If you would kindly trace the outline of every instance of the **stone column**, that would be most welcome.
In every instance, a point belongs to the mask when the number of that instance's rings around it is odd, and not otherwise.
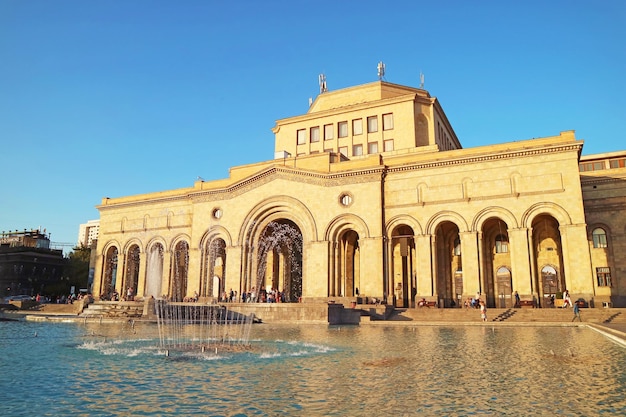
[[[104,270],[103,266],[104,262],[104,255],[97,255],[96,257],[94,271],[94,280],[92,290],[93,294],[92,295],[98,299],[102,292],[102,283],[104,276]]]
[[[592,267],[585,223],[574,225],[563,225],[559,228],[561,236],[564,268],[564,276],[566,284],[566,288],[572,293],[578,293],[587,292],[589,288],[594,288]]]
[[[315,242],[303,242],[303,252],[302,289],[302,298],[313,295],[329,294],[329,273],[331,269],[329,263],[330,256],[329,249],[330,245],[328,241],[319,241]]]
[[[476,293],[480,290],[483,294],[485,285],[484,279],[485,275],[485,265],[484,258],[485,254],[484,252],[483,233],[479,231],[477,234],[477,239],[478,261],[478,279],[476,282],[478,286],[476,289]],[[474,293],[468,291],[468,295],[474,296]]]
[[[479,269],[480,259],[482,259],[479,255],[479,246],[480,246],[478,238],[480,233],[471,231],[469,232],[460,232],[461,250],[461,257],[462,263],[464,296],[475,293],[481,287],[484,293],[484,282],[481,286],[481,279],[482,275]]]
[[[145,252],[140,252],[139,257],[139,271],[137,287],[135,290],[135,297],[139,297],[143,296],[145,290],[146,284],[147,266],[147,262],[148,254]]]
[[[118,292],[120,299],[126,294],[123,287],[125,279],[126,271],[126,263],[125,265],[126,256],[120,251],[117,258],[117,264],[116,273],[114,277],[113,275],[111,280],[115,282],[115,290]]]
[[[419,235],[415,237],[416,251],[418,255],[416,265],[418,270],[417,293],[418,296],[429,297],[435,294],[434,276],[433,273],[434,269],[433,256],[433,252],[432,248],[435,243],[435,238],[431,235]]]
[[[532,279],[532,271],[531,255],[529,252],[529,232],[527,228],[508,229],[510,252],[513,286],[513,291],[517,291],[520,296],[525,295],[533,296]]]
[[[171,273],[171,258],[172,254],[170,251],[164,250],[163,255],[163,268],[162,281],[161,290],[163,294],[167,294],[169,297],[171,288],[170,289]]]
[[[195,290],[198,294],[200,290],[200,275],[201,255],[202,251],[197,248],[189,247],[189,258],[187,272],[187,277],[186,294],[182,295],[188,297],[193,296]]]
[[[361,293],[368,295],[370,294],[376,297],[382,296],[381,291],[384,287],[383,256],[382,252],[384,249],[382,236],[371,238],[361,238],[359,241],[361,252],[360,256],[362,260],[367,260],[368,269],[359,269],[368,276],[361,278],[362,288],[359,289]]]
[[[334,257],[335,261],[334,268],[334,274],[331,280],[331,291],[330,296],[338,296],[339,294],[338,290],[342,275],[341,271],[343,256],[342,258],[343,247],[340,241],[338,242],[334,242]]]
[[[223,279],[225,284],[225,288],[229,289],[232,288],[236,290],[238,299],[237,301],[241,301],[241,295],[244,289],[243,272],[244,265],[242,263],[242,246],[229,246],[225,248],[226,256],[226,261],[223,267]],[[213,280],[212,275],[207,280]]]
[[[533,229],[528,229],[527,243],[530,262],[530,283],[531,293],[538,303],[542,305],[544,301],[540,299],[540,292],[538,287],[537,266],[536,256],[535,249],[533,245]]]

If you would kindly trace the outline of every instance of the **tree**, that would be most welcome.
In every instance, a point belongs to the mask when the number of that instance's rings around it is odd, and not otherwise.
[[[91,249],[82,245],[79,247],[75,247],[68,255],[68,261],[66,273],[64,275],[69,278],[69,286],[74,286],[77,290],[81,288],[87,288],[88,282],[89,266],[91,253]]]
[[[58,295],[69,294],[72,286],[77,290],[81,288],[87,288],[88,282],[89,266],[91,249],[82,245],[81,247],[74,247],[72,251],[65,257],[65,267],[60,281],[46,286],[43,293],[51,296]]]

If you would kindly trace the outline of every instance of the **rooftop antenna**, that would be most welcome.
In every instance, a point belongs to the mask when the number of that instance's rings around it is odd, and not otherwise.
[[[324,74],[320,74],[319,76],[319,80],[320,94],[327,92],[326,77]]]
[[[385,72],[385,64],[381,61],[380,61],[377,66],[379,80],[381,80],[384,78]]]
[[[421,71],[420,74],[420,87],[418,88],[423,89],[424,87],[424,75]]]

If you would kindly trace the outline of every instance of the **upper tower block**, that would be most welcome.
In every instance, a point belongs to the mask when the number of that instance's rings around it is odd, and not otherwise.
[[[424,146],[436,145],[439,150],[461,149],[461,145],[437,99],[430,96],[426,90],[408,87],[381,81],[329,92],[321,93],[311,105],[307,113],[303,115],[278,120],[273,130],[275,137],[275,154],[277,159],[286,156],[298,156],[324,152],[340,153],[345,157],[350,159],[364,155],[406,150]]]

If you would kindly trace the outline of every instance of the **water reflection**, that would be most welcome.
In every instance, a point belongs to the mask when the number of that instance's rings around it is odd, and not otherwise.
[[[0,324],[0,352],[8,361],[1,361],[0,402],[11,415],[109,415],[314,416],[407,415],[541,415],[552,414],[571,415],[626,414],[626,381],[623,373],[626,363],[626,349],[586,328],[553,327],[523,328],[477,326],[473,327],[347,327],[271,325],[254,325],[251,337],[254,348],[245,352],[210,354],[191,352],[168,358],[159,350],[156,325],[45,324],[20,322]]]

